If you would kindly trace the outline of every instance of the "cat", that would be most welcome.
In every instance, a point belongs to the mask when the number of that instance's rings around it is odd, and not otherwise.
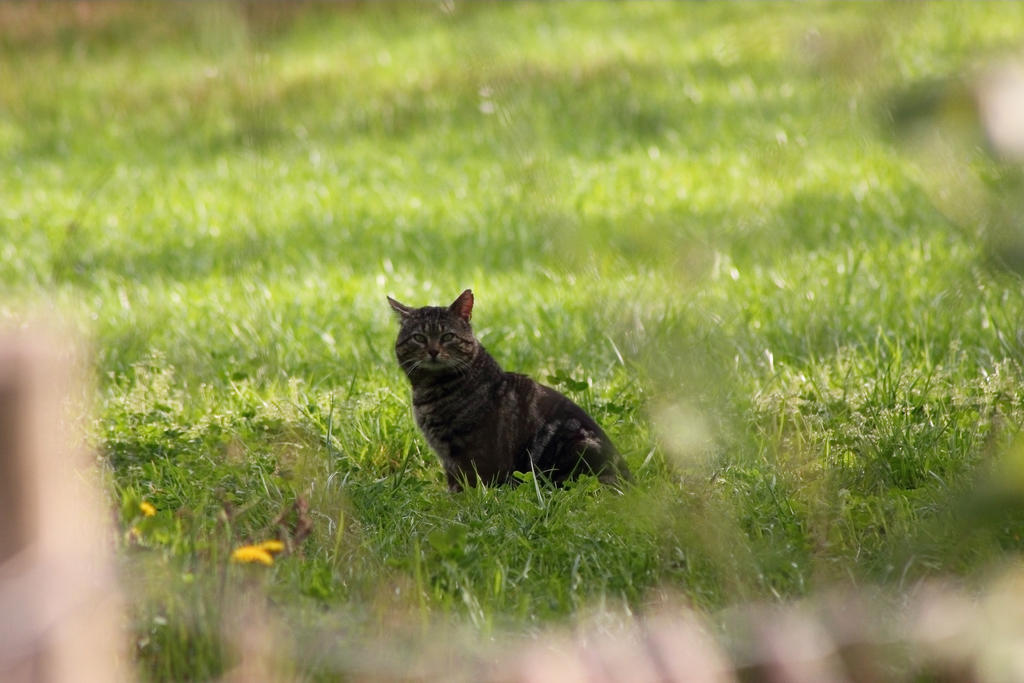
[[[411,384],[414,419],[444,468],[449,491],[460,492],[464,485],[516,483],[512,472],[533,472],[558,486],[581,473],[593,474],[605,484],[632,479],[628,467],[603,430],[584,410],[564,395],[521,374],[505,372],[477,340],[470,325],[474,296],[468,288],[449,307],[410,307],[387,296],[401,323],[395,346],[396,358]]]

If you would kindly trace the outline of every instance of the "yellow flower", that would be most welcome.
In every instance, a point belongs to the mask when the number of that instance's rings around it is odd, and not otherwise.
[[[139,508],[142,515],[146,517],[150,517],[155,516],[157,511],[155,507],[151,503],[143,501],[139,504]]]
[[[259,544],[258,547],[269,553],[274,554],[281,552],[285,546],[280,540],[272,539]]]
[[[273,557],[267,550],[259,546],[251,545],[238,547],[232,554],[231,558],[233,562],[246,563],[260,563],[268,566],[273,564]]]

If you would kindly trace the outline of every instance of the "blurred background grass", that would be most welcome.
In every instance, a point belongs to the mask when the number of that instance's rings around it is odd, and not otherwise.
[[[1021,54],[1024,6],[1009,3],[791,4],[136,3],[0,4],[0,315],[11,321],[29,307],[51,306],[93,342],[100,415],[91,434],[123,529],[119,555],[134,598],[131,635],[143,674],[150,679],[205,678],[239,664],[233,629],[247,608],[274,629],[278,668],[302,677],[393,672],[459,647],[488,655],[480,636],[515,640],[567,621],[630,619],[671,593],[707,613],[747,600],[787,600],[839,584],[877,584],[901,592],[934,575],[977,580],[1020,555],[1022,496],[1019,459],[1024,299],[1011,255],[1020,243],[1018,165],[992,158],[971,108],[970,80],[992,62]],[[626,454],[639,482],[621,498],[586,482],[566,491],[511,489],[447,495],[435,459],[413,427],[405,384],[392,359],[394,326],[384,295],[419,304],[447,302],[466,286],[475,289],[477,334],[504,366],[559,386],[595,415]],[[271,568],[230,564],[231,549],[274,536],[290,546]],[[464,634],[442,648],[426,636],[437,627]]]

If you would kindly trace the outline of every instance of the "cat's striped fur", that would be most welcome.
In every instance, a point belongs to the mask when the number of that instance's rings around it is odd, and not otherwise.
[[[474,486],[479,479],[487,483],[511,482],[513,471],[534,472],[558,484],[582,472],[592,473],[605,483],[631,478],[626,463],[602,430],[584,410],[560,393],[521,374],[504,372],[474,336],[470,323],[473,303],[472,290],[465,290],[450,306],[413,308],[388,297],[390,304],[402,321],[396,344],[396,357],[410,381],[415,420],[444,467],[449,488],[457,492],[465,482]]]

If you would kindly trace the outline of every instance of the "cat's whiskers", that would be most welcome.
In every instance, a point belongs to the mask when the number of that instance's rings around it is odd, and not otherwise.
[[[460,376],[464,377],[468,376],[472,365],[469,362],[462,359],[452,357],[452,364],[453,366]]]
[[[408,360],[400,362],[401,367],[405,370],[407,374],[411,375],[415,373],[420,367],[424,361],[421,359],[408,359]]]

